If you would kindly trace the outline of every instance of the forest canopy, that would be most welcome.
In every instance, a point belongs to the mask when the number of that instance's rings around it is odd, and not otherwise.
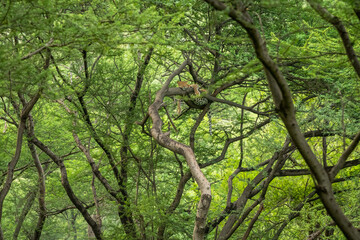
[[[357,147],[360,140],[360,0],[261,0],[257,1],[213,0],[30,0],[2,0],[0,11],[0,239],[217,239],[360,239],[360,153]]]

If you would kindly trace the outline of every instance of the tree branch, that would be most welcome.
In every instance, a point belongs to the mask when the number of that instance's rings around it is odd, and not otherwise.
[[[345,27],[341,21],[338,17],[333,15],[325,8],[320,5],[320,4],[313,0],[307,0],[307,1],[314,10],[326,21],[334,26],[338,32],[341,38],[347,55],[353,67],[359,78],[360,78],[360,63],[357,57],[356,53],[354,49],[348,33]]]
[[[210,184],[202,172],[196,160],[194,153],[190,147],[184,144],[178,142],[170,138],[167,134],[162,132],[163,123],[160,117],[158,110],[163,104],[163,100],[170,83],[176,75],[180,74],[185,67],[188,63],[188,60],[185,60],[178,69],[173,72],[166,81],[161,89],[156,94],[154,102],[150,105],[149,110],[149,114],[152,119],[153,123],[151,131],[151,134],[156,141],[162,146],[176,153],[180,154],[184,156],[186,160],[192,175],[200,188],[201,194],[200,200],[198,204],[196,218],[193,235],[193,239],[199,240],[205,238],[204,229],[206,225],[207,214],[210,206],[211,198],[211,193]]]

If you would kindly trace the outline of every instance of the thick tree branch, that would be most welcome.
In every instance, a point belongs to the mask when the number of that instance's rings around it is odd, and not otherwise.
[[[259,198],[249,207],[244,211],[242,209],[231,214],[230,215],[219,235],[219,240],[224,240],[230,238],[232,234],[236,231],[243,222],[254,208],[264,200],[270,183],[275,177],[275,173],[281,169],[285,163],[285,161],[289,155],[287,154],[289,147],[290,139],[286,139],[282,149],[278,152],[273,155],[273,160],[269,162],[270,167],[268,166],[263,170],[268,169],[263,177],[266,180],[255,190],[256,184],[253,188],[249,193],[248,198],[250,198],[256,194],[261,190],[262,192]],[[276,161],[275,166],[272,166],[275,161]],[[238,216],[242,216],[239,219]],[[244,205],[242,208],[246,207]]]
[[[325,8],[320,5],[320,4],[313,0],[307,0],[311,7],[326,21],[334,26],[338,32],[341,38],[347,55],[353,67],[359,78],[360,78],[360,63],[358,59],[355,51],[353,47],[353,43],[351,41],[348,33],[345,27],[341,21],[338,17],[333,15]]]
[[[116,166],[115,159],[109,148],[105,145],[103,141],[96,132],[89,115],[83,96],[79,96],[78,98],[82,109],[83,117],[91,134],[94,138],[94,139],[107,156],[110,166],[111,164],[112,170],[119,186],[121,185],[121,178],[118,167]]]
[[[211,193],[210,184],[202,172],[196,160],[194,153],[190,147],[174,140],[170,138],[167,134],[162,132],[163,123],[160,117],[158,110],[162,106],[165,95],[170,83],[175,76],[181,73],[188,63],[187,59],[179,68],[172,73],[166,81],[161,89],[156,94],[154,102],[150,105],[149,110],[149,114],[152,119],[153,125],[152,124],[151,134],[158,143],[162,146],[176,153],[180,154],[184,156],[186,160],[192,175],[200,188],[201,194],[200,200],[197,209],[196,219],[194,229],[193,235],[193,239],[199,240],[204,239],[205,235],[205,228],[208,210],[209,210],[211,199]]]

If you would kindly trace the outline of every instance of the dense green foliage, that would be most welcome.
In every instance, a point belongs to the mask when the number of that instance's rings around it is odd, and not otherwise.
[[[318,235],[328,239],[346,239],[326,211],[315,190],[314,180],[302,156],[290,139],[288,132],[276,111],[263,67],[255,53],[251,39],[240,25],[229,18],[227,11],[217,11],[205,1],[187,0],[132,0],[120,1],[50,0],[25,1],[0,1],[0,180],[2,184],[0,196],[6,198],[0,206],[0,224],[4,239],[37,239],[35,229],[40,229],[42,239],[86,239],[93,237],[86,214],[92,217],[101,231],[102,239],[192,239],[201,190],[184,157],[156,141],[151,131],[153,124],[148,112],[156,94],[175,70],[186,60],[190,63],[172,80],[159,113],[163,122],[162,131],[170,133],[170,138],[191,147],[203,173],[211,185],[211,204],[207,214],[205,232],[207,239],[216,239],[232,215],[237,217],[230,239],[241,239],[249,234],[248,239],[315,239]],[[360,80],[344,49],[344,45],[336,29],[316,13],[306,1],[284,0],[245,1],[246,9],[265,40],[270,55],[279,67],[290,87],[299,125],[313,151],[326,170],[330,171],[355,138],[360,128]],[[358,229],[360,220],[360,166],[360,152],[355,149],[333,181],[332,186],[337,202],[351,223]],[[360,52],[359,2],[355,0],[325,0],[320,3],[341,20],[350,36],[353,50]],[[200,85],[210,104],[196,108],[187,105],[194,97],[193,91],[177,89],[177,80]],[[44,174],[46,211],[41,210],[41,175],[30,146],[34,146]],[[17,147],[23,115],[26,119],[23,142]],[[27,117],[23,111],[38,94],[39,98]],[[236,1],[222,1],[236,9]],[[41,228],[37,220],[43,214],[45,219]],[[20,158],[16,159],[16,151],[21,150]],[[11,185],[7,194],[6,189],[8,180]],[[11,171],[9,162],[17,166]],[[68,194],[72,190],[75,200]],[[205,114],[210,110],[212,118]]]

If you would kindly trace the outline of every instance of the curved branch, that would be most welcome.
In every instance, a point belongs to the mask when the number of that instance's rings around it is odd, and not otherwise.
[[[338,17],[333,15],[325,8],[316,2],[312,0],[307,0],[307,1],[314,10],[326,21],[334,26],[338,32],[341,38],[347,55],[355,71],[360,78],[360,63],[353,47],[353,43],[351,41],[348,33],[345,27],[341,21]]]
[[[205,230],[207,215],[210,206],[211,200],[211,193],[210,184],[201,170],[196,160],[194,153],[190,147],[186,145],[176,141],[170,138],[168,134],[161,131],[163,124],[158,111],[163,104],[163,100],[170,83],[175,76],[181,73],[188,63],[188,60],[185,60],[179,68],[172,73],[164,84],[162,88],[157,92],[154,102],[150,105],[149,110],[149,114],[152,120],[153,124],[150,132],[154,139],[162,146],[176,153],[180,154],[184,156],[186,160],[192,175],[197,183],[200,189],[201,195],[200,200],[198,204],[195,224],[193,234],[193,239],[204,239],[205,235]]]

